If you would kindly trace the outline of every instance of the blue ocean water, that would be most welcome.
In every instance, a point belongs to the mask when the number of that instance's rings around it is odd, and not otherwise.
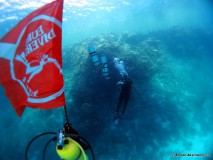
[[[189,160],[213,160],[213,129],[212,125],[213,87],[212,59],[213,41],[213,3],[209,0],[182,0],[178,1],[172,0],[140,0],[136,1],[132,0],[101,1],[97,0],[90,1],[86,0],[64,0],[63,30],[63,54],[65,85],[65,91],[68,107],[68,113],[73,125],[91,144],[98,160],[143,160],[147,159],[154,160]],[[35,110],[27,108],[22,117],[18,118],[4,93],[3,89],[0,85],[1,115],[0,124],[1,128],[0,137],[2,145],[0,149],[0,160],[24,159],[24,154],[27,144],[34,136],[47,131],[52,131],[56,132],[61,129],[65,120],[63,108],[48,110]],[[0,1],[0,39],[23,18],[32,11],[48,2],[44,0],[38,1],[11,1]],[[120,79],[119,74],[114,67],[112,62],[114,57],[120,57],[124,62],[129,76],[133,82],[132,94],[125,114],[118,126],[112,126],[112,120],[118,99],[119,91],[115,84]],[[98,69],[93,66],[87,51],[87,46],[92,43],[98,52],[107,56],[111,79],[107,80],[100,76]],[[30,159],[35,160],[42,159],[43,148],[51,136],[41,138],[35,142],[29,151]],[[46,155],[47,159],[58,160],[53,142],[48,148]],[[189,154],[209,154],[209,157],[199,156],[170,156],[174,154]]]

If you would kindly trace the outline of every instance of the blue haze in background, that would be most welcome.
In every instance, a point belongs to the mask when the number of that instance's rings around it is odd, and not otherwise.
[[[213,160],[213,75],[212,71],[213,29],[213,2],[209,0],[103,0],[64,0],[63,27],[63,53],[66,97],[69,108],[70,117],[74,126],[92,145],[98,160],[197,160]],[[45,131],[58,131],[63,125],[64,119],[63,108],[48,110],[35,110],[27,108],[22,117],[18,117],[4,94],[2,86],[0,86],[0,118],[1,136],[0,160],[14,160],[24,159],[24,150],[31,138]],[[119,80],[115,69],[111,70],[112,78],[109,82],[102,81],[92,74],[88,75],[83,70],[87,69],[93,73],[93,68],[89,65],[90,59],[86,55],[87,44],[92,42],[101,52],[109,52],[109,66],[113,68],[112,57],[118,56],[124,59],[129,74],[133,81],[133,93],[125,116],[117,127],[113,127],[111,121],[116,105],[119,90],[113,85]],[[18,0],[2,0],[0,4],[0,39],[23,18],[34,10],[51,1],[45,0],[38,1]],[[154,65],[146,70],[142,59],[139,63],[135,63],[134,56],[150,57],[148,53],[153,54],[159,52],[160,61],[165,64]],[[36,142],[30,151],[30,159],[35,160],[40,160],[44,144],[52,137],[47,137]],[[83,97],[78,90],[72,89],[73,85],[82,79],[96,82],[78,84],[79,90],[85,87],[85,91],[97,96],[98,100],[88,100],[88,96]],[[81,52],[83,61],[86,67],[81,71],[77,65],[69,69],[69,59],[79,58]],[[210,154],[210,157],[170,157],[174,153],[185,153]],[[48,149],[47,156],[50,160],[58,160],[53,143]],[[111,93],[104,96],[99,95],[104,90]],[[78,77],[73,77],[75,70],[80,72]],[[104,85],[112,87],[103,88]],[[149,71],[153,71],[152,77]]]

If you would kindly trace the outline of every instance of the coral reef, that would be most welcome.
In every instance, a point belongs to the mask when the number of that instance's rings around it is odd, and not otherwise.
[[[200,96],[199,92],[203,91],[197,84],[206,82],[196,79],[192,84],[190,76],[195,76],[194,71],[194,65],[200,64],[199,60],[209,56],[208,50],[213,49],[209,45],[199,39],[207,40],[212,33],[207,33],[201,30],[196,29],[192,30],[179,27],[174,27],[167,30],[155,31],[143,34],[139,33],[125,33],[118,35],[111,33],[105,34],[98,37],[87,39],[72,45],[68,48],[64,48],[64,68],[66,91],[66,97],[73,100],[69,103],[72,107],[71,118],[77,128],[91,140],[97,155],[101,159],[114,159],[131,159],[132,156],[142,148],[144,159],[159,159],[158,156],[163,157],[168,157],[171,151],[159,149],[159,146],[167,148],[170,142],[174,142],[174,138],[179,140],[190,151],[192,143],[181,139],[182,136],[190,136],[192,132],[197,133],[201,132],[201,129],[191,127],[192,121],[198,120],[191,113],[196,112],[196,106],[200,101]],[[114,67],[113,60],[114,57],[118,57],[123,60],[130,78],[133,80],[133,90],[127,113],[122,121],[119,129],[114,130],[111,125],[113,114],[116,106],[119,90],[115,84],[120,78],[119,74]],[[98,54],[107,56],[108,60],[110,78],[108,81],[101,76],[100,68],[93,66],[87,50],[88,44],[94,44]],[[128,144],[133,144],[132,152],[127,152],[128,148]],[[158,154],[149,156],[155,150],[159,150]],[[198,71],[198,74],[203,76],[202,71]],[[210,127],[207,122],[205,127]],[[205,81],[211,80],[206,77]],[[202,51],[202,55],[197,53]],[[110,150],[110,146],[115,146],[111,149]],[[195,124],[199,125],[200,121]],[[191,110],[191,106],[195,107]],[[162,135],[165,131],[167,133]]]
[[[197,29],[193,29],[177,27],[173,27],[165,30],[161,30],[144,33],[130,33],[126,32],[118,35],[113,33],[109,33],[92,38],[85,39],[67,47],[63,48],[63,67],[68,114],[74,128],[78,130],[81,136],[85,137],[91,144],[95,152],[96,159],[105,160],[118,160],[122,159],[129,160],[136,159],[140,160],[145,159],[162,159],[166,160],[171,159],[171,153],[198,153],[203,152],[210,153],[212,150],[212,125],[213,117],[211,113],[213,104],[212,100],[213,76],[211,69],[213,66],[211,60],[213,33]],[[29,140],[34,136],[45,131],[57,131],[63,124],[64,119],[63,108],[53,109],[48,111],[27,109],[24,116],[18,123],[8,127],[5,121],[10,122],[9,117],[0,123],[6,129],[1,132],[2,136],[6,136],[2,140],[2,144],[11,144],[9,147],[15,149],[17,154],[23,156],[23,152]],[[133,83],[132,94],[125,114],[117,127],[112,124],[112,119],[115,111],[120,89],[115,85],[121,78],[113,63],[113,57],[118,57],[124,61],[125,67]],[[110,79],[106,79],[102,76],[101,67],[95,67],[92,63],[91,58],[88,52],[87,48],[89,44],[93,44],[96,49],[98,55],[106,55],[108,62]],[[30,151],[30,156],[34,159],[41,157],[41,153],[47,139],[40,139]],[[49,159],[56,159],[57,155],[53,150],[55,150],[54,145],[51,145],[46,154]],[[0,151],[3,157],[10,157],[6,159],[13,159],[13,155],[6,155],[8,147],[2,147]],[[23,137],[23,135],[28,135],[22,139],[22,144],[12,142]],[[16,133],[8,136],[8,132]],[[5,112],[3,116],[9,112]],[[34,126],[35,120],[37,124]]]

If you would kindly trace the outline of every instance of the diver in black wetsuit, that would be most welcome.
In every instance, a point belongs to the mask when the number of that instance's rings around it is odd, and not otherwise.
[[[117,84],[118,86],[119,84],[121,88],[120,93],[119,100],[118,102],[116,111],[115,116],[114,118],[116,119],[117,118],[121,118],[121,116],[125,113],[129,99],[131,91],[131,88],[132,82],[127,76],[123,76],[122,80],[120,80]],[[119,115],[119,111],[121,107],[122,105],[122,111]]]

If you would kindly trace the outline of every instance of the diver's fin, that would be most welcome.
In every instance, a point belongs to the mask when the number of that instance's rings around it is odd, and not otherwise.
[[[115,119],[113,123],[115,124],[113,125],[118,125],[118,124],[120,120],[120,118],[116,118],[118,119]]]
[[[113,119],[113,123],[116,125],[118,125],[118,124],[122,117],[122,114],[116,114]]]

